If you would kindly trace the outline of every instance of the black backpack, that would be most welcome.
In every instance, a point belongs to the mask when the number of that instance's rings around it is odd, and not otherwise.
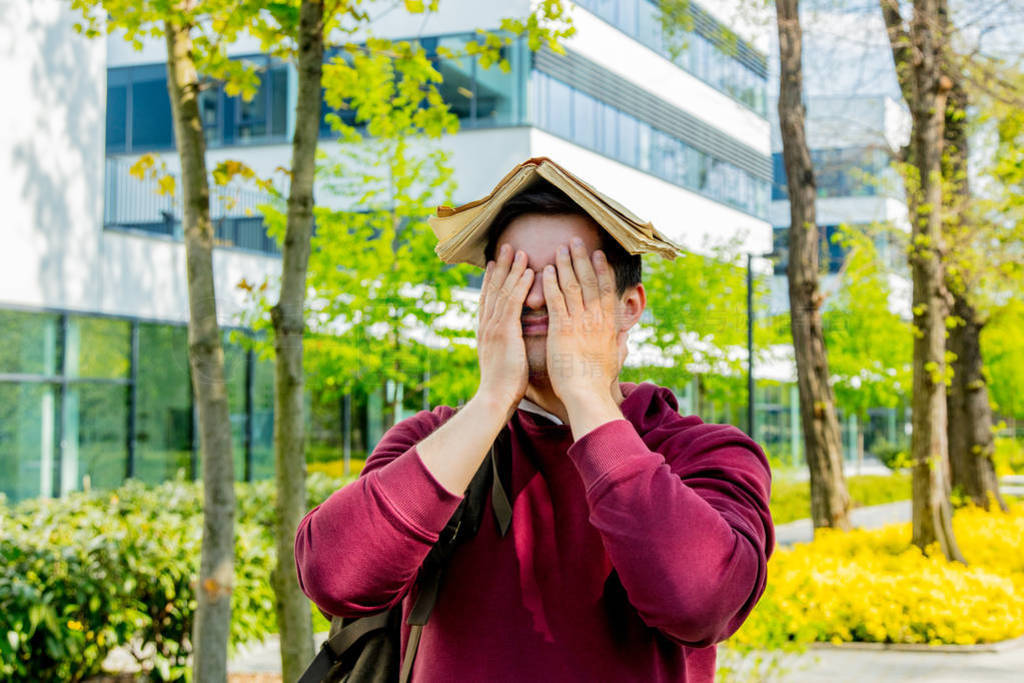
[[[505,536],[510,525],[512,509],[498,465],[510,465],[509,458],[500,459],[498,454],[508,452],[509,433],[506,427],[499,435],[471,481],[461,502],[425,559],[416,582],[418,593],[407,621],[411,628],[404,658],[400,671],[399,662],[402,602],[383,612],[356,618],[332,617],[329,635],[317,655],[300,678],[298,683],[408,683],[422,630],[432,611],[442,584],[444,570],[457,546],[463,541],[476,535],[484,516],[488,490],[491,494],[493,510],[500,535]]]

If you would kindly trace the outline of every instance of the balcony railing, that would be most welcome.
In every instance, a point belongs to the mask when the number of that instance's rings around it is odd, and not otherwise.
[[[157,180],[151,178],[139,179],[129,174],[130,164],[126,159],[108,158],[105,165],[104,227],[108,228],[138,231],[165,236],[178,240],[183,240],[181,191],[179,178],[175,177],[175,195],[159,194]],[[211,185],[210,209],[215,231],[216,246],[236,248],[276,255],[280,253],[276,241],[267,235],[266,226],[260,206],[276,202],[270,194],[254,190],[216,187]]]

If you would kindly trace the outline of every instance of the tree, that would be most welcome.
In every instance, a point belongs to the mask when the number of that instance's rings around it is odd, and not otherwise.
[[[200,74],[231,80],[233,88],[252,97],[254,76],[243,66],[225,59],[224,48],[242,30],[234,2],[185,0],[174,2],[111,0],[72,0],[72,7],[81,11],[86,23],[79,27],[91,38],[118,30],[139,49],[144,39],[162,37],[166,41],[168,84],[175,140],[181,167],[184,235],[189,303],[189,358],[198,413],[204,499],[204,518],[200,566],[196,592],[197,607],[192,636],[195,680],[203,681],[226,680],[227,653],[233,580],[235,496],[231,436],[221,333],[217,319],[212,253],[214,232],[210,216],[210,192],[205,154],[205,136],[198,101],[202,85]]]
[[[985,273],[989,270],[978,257],[978,248],[990,233],[983,221],[972,216],[972,200],[968,170],[969,143],[968,122],[968,93],[964,75],[953,67],[947,71],[952,84],[946,108],[943,160],[944,194],[944,228],[949,247],[946,256],[946,282],[952,301],[946,348],[953,375],[947,393],[947,435],[952,486],[976,504],[986,508],[993,502],[1004,510],[1006,506],[1000,495],[993,457],[994,451],[993,421],[981,347],[981,332],[986,322],[983,306]]]
[[[780,93],[778,107],[790,201],[789,257],[788,274],[791,328],[797,369],[799,397],[806,458],[810,472],[812,520],[815,527],[849,528],[850,499],[843,474],[840,435],[829,371],[821,314],[822,295],[819,288],[818,233],[815,208],[816,186],[805,131],[805,114],[802,98],[801,51],[802,36],[797,0],[777,0],[776,4],[780,51]]]
[[[898,0],[880,0],[901,90],[911,112],[912,136],[904,156],[912,173],[905,173],[911,236],[909,255],[913,286],[913,331],[914,335],[911,458],[913,465],[913,543],[923,550],[936,541],[946,559],[964,561],[952,530],[947,433],[945,335],[948,306],[942,258],[944,243],[942,217],[943,195],[942,168],[946,109],[952,84],[947,72],[950,31],[947,6],[944,0],[914,0],[912,18],[905,23]]]

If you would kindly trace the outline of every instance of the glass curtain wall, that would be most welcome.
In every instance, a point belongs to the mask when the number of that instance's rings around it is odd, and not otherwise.
[[[763,116],[766,111],[767,74],[765,57],[757,52],[744,41],[735,38],[727,28],[716,21],[695,3],[691,3],[688,9],[693,29],[681,33],[670,44],[663,31],[657,3],[651,0],[576,0],[578,4],[617,29],[670,60],[680,67]]]
[[[0,348],[0,493],[12,502],[40,496],[56,496],[80,489],[110,489],[133,477],[151,485],[173,478],[200,478],[186,327],[96,316],[0,310],[0,329],[4,330],[4,343]],[[231,341],[225,333],[225,364],[236,474],[237,480],[272,477],[273,363],[256,359],[255,353]]]
[[[609,104],[600,101],[542,72],[534,71],[532,75],[532,111],[535,117],[533,123],[540,128],[587,148],[761,218],[767,218],[770,184],[729,163],[713,157]]]

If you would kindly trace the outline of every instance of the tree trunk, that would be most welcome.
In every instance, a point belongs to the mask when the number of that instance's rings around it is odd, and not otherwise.
[[[946,348],[956,356],[952,362],[954,372],[947,396],[949,452],[952,486],[959,489],[977,505],[988,508],[993,501],[1004,511],[1007,507],[1000,495],[993,459],[994,443],[992,417],[980,345],[980,332],[983,325],[978,321],[976,312],[965,297],[954,294],[953,314],[959,322],[949,332]]]
[[[977,505],[987,508],[993,500],[1004,511],[1006,506],[1000,495],[992,457],[994,451],[993,420],[984,373],[980,339],[983,322],[970,300],[973,282],[969,264],[958,263],[954,276],[947,275],[947,286],[952,294],[955,325],[949,329],[946,341],[953,373],[947,392],[947,433],[952,487],[959,490]],[[947,145],[943,157],[943,172],[947,197],[945,204],[945,223],[952,259],[957,259],[957,245],[971,240],[974,226],[965,207],[970,197],[968,166],[969,141],[966,115],[968,96],[960,75],[953,70],[948,70],[952,85],[946,109],[944,137]]]
[[[943,240],[942,210],[943,203],[942,160],[946,100],[950,86],[949,78],[944,74],[944,50],[948,48],[948,26],[944,3],[940,0],[914,0],[913,18],[908,31],[904,29],[898,0],[880,0],[901,87],[911,112],[912,122],[910,156],[918,175],[907,187],[912,228],[909,260],[913,279],[913,319],[914,329],[911,458],[913,463],[913,543],[923,550],[936,541],[947,559],[964,561],[953,534],[946,429],[947,425],[945,344],[947,297],[942,260]]]
[[[189,307],[189,355],[194,393],[198,411],[204,499],[200,571],[196,589],[197,603],[193,632],[194,680],[205,682],[227,681],[227,651],[231,614],[231,595],[233,587],[235,495],[231,434],[221,335],[217,320],[212,252],[214,233],[210,217],[204,134],[198,106],[199,83],[192,55],[191,27],[168,21],[165,26],[168,56],[168,84],[177,149],[180,156]]]
[[[310,606],[298,584],[294,556],[295,536],[298,524],[306,510],[306,473],[303,399],[304,387],[303,360],[304,305],[313,220],[313,188],[316,151],[320,125],[323,49],[323,1],[302,0],[298,41],[298,75],[296,117],[285,237],[282,252],[282,282],[279,302],[271,310],[275,349],[275,410],[274,433],[277,498],[276,509],[276,540],[277,562],[272,578],[276,597],[276,610],[280,632],[283,680],[297,681],[314,655]]]
[[[814,527],[850,528],[849,513],[851,505],[843,470],[840,434],[829,373],[820,309],[822,298],[819,288],[819,249],[815,202],[816,190],[812,164],[805,134],[805,114],[802,99],[802,37],[797,0],[778,0],[776,4],[780,49],[780,93],[778,106],[791,213],[788,274],[791,324],[797,370],[800,409],[811,488],[811,514]]]

